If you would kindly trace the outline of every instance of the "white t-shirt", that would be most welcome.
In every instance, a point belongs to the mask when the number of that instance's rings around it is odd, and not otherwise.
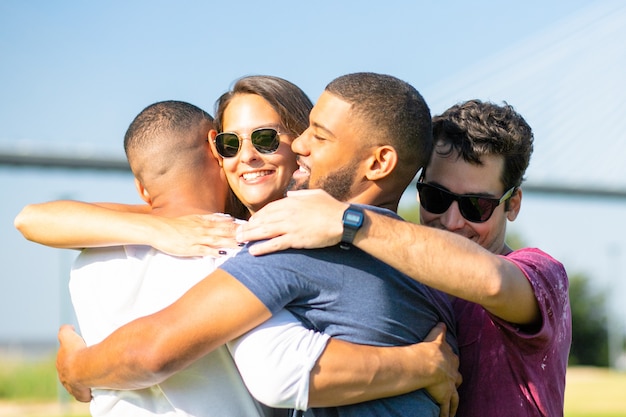
[[[196,283],[212,272],[225,258],[186,258],[170,256],[148,246],[128,245],[105,248],[92,248],[83,250],[76,260],[71,272],[70,293],[82,335],[88,345],[98,343],[119,327],[136,318],[153,313],[169,305]],[[250,396],[227,348],[222,346],[161,383],[146,389],[127,391],[94,389],[90,410],[93,416],[216,416],[268,416],[269,411]],[[242,372],[255,388],[261,387],[273,393],[271,397],[265,396],[274,406],[291,407],[305,407],[308,399],[308,386],[309,372],[328,340],[327,336],[308,331],[288,312],[277,314],[265,324],[258,335],[254,330],[248,336],[256,335],[253,344],[245,342],[246,336],[233,343],[233,347],[242,346],[236,354],[247,364]],[[272,341],[277,338],[292,342],[292,347],[281,353]],[[280,365],[284,371],[275,372],[274,365]],[[291,360],[281,361],[282,354]]]

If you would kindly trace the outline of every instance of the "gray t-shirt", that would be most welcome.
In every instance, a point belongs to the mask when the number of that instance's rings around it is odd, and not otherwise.
[[[311,250],[288,250],[264,256],[254,257],[245,248],[235,257],[223,264],[221,268],[236,278],[255,294],[273,313],[285,308],[297,317],[307,327],[353,343],[383,346],[406,345],[421,341],[438,322],[445,322],[448,328],[448,341],[456,351],[455,325],[451,306],[446,295],[421,284],[355,247],[345,250],[336,246],[327,248]],[[407,394],[348,406],[313,409],[315,416],[429,416],[438,417],[440,408],[423,389]],[[394,212],[364,205],[365,208],[396,217]]]

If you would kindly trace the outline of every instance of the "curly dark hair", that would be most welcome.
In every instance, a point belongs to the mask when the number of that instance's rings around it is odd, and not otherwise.
[[[515,111],[513,107],[505,102],[501,106],[490,102],[485,102],[478,100],[470,100],[453,106],[440,115],[433,117],[433,133],[436,145],[436,153],[445,156],[455,151],[467,162],[480,165],[482,155],[502,155],[504,159],[504,167],[500,177],[505,190],[514,187],[519,187],[523,181],[525,172],[529,164],[533,148],[534,137],[531,128],[521,115]]]

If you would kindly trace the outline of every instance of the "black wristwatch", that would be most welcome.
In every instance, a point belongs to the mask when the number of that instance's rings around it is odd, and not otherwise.
[[[341,248],[346,250],[350,248],[357,232],[361,227],[363,225],[364,217],[363,209],[355,205],[351,204],[344,212],[342,221],[343,225],[343,232],[340,244]]]

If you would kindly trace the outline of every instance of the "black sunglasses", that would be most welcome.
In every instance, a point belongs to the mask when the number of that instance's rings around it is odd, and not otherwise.
[[[435,185],[425,183],[421,182],[417,182],[417,188],[419,195],[420,203],[424,209],[433,214],[441,214],[448,210],[453,201],[457,201],[460,213],[467,220],[474,223],[482,223],[487,221],[498,206],[513,196],[516,187],[512,187],[499,199],[476,195],[466,194],[456,194]]]
[[[274,128],[260,128],[251,132],[250,136],[250,140],[255,149],[262,154],[271,154],[277,151],[280,143],[279,137],[280,133]],[[230,132],[223,132],[216,135],[214,143],[220,156],[227,158],[236,156],[241,147],[242,137],[236,133]]]

